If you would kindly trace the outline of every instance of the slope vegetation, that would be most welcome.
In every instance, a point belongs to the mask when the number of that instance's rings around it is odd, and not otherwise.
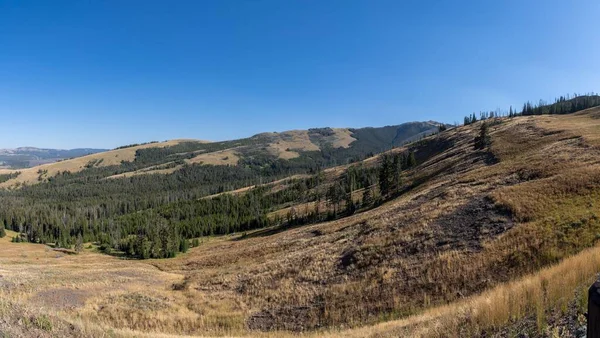
[[[12,187],[39,183],[62,172],[66,172],[75,173],[93,167],[102,167],[120,165],[123,161],[130,162],[134,160],[136,155],[136,150],[160,147],[168,147],[179,144],[183,142],[196,142],[201,143],[204,141],[178,140],[172,140],[163,142],[127,147],[93,154],[41,165],[29,168],[17,170],[0,169],[0,175],[5,175],[13,173],[20,173],[17,177],[6,181],[0,184],[0,188]]]
[[[350,129],[344,128],[324,128],[288,131],[280,133],[263,133],[244,139],[210,143],[197,140],[175,140],[131,146],[20,170],[0,169],[0,177],[4,176],[8,178],[0,181],[0,188],[12,188],[45,182],[61,173],[75,173],[92,168],[108,168],[99,174],[114,179],[150,174],[172,174],[187,165],[245,166],[256,165],[264,166],[280,160],[295,160],[291,163],[283,162],[287,166],[296,168],[301,172],[311,165],[330,166],[364,158],[369,154],[380,152],[391,147],[437,132],[439,122],[413,122],[400,125],[377,128]]]
[[[199,246],[170,260],[124,261],[98,253],[96,245],[90,245],[81,255],[65,256],[38,244],[2,243],[1,257],[11,257],[2,268],[2,281],[10,284],[22,280],[26,287],[1,290],[1,294],[16,308],[35,306],[32,319],[46,315],[51,323],[71,323],[86,335],[111,328],[116,335],[150,334],[283,336],[312,330],[316,336],[507,336],[527,333],[531,336],[570,335],[569,324],[561,323],[561,314],[576,318],[584,307],[580,288],[590,282],[599,268],[597,243],[600,231],[600,108],[592,108],[572,115],[530,116],[486,120],[491,143],[486,149],[473,146],[483,121],[450,130],[393,150],[389,153],[414,153],[418,166],[404,171],[397,197],[374,207],[340,219],[299,227],[276,227],[225,236],[202,238]],[[379,163],[380,155],[325,171],[309,188],[309,192],[331,184],[357,166],[372,167]],[[276,194],[302,178],[288,179],[260,187]],[[61,298],[61,291],[77,297],[50,317]],[[237,194],[252,200],[258,187],[238,190]],[[35,268],[22,272],[21,267],[39,260]],[[23,248],[22,254],[14,256],[15,248]]]
[[[283,329],[297,330],[377,321],[383,316],[403,316],[437,304],[444,304],[481,291],[558,261],[595,244],[600,228],[598,213],[598,151],[593,134],[587,134],[584,129],[593,130],[598,110],[590,110],[576,115],[516,118],[493,126],[491,153],[473,150],[472,142],[478,125],[454,130],[429,140],[433,144],[448,144],[448,150],[430,157],[426,156],[427,144],[421,148],[425,161],[408,176],[407,184],[412,189],[397,199],[371,211],[337,221],[287,231],[270,236],[257,236],[234,242],[219,242],[201,247],[190,254],[168,263],[162,268],[186,274],[190,289],[203,289],[210,284],[208,294],[227,295],[248,308],[246,323],[249,327],[262,330]]]

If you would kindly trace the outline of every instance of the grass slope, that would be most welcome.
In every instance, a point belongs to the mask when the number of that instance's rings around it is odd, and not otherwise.
[[[36,315],[57,313],[50,321],[71,323],[86,336],[110,328],[116,336],[136,334],[290,336],[306,330],[313,336],[379,337],[509,336],[527,331],[531,336],[570,335],[554,315],[580,313],[585,304],[577,291],[588,284],[600,267],[596,244],[600,234],[600,109],[596,108],[572,115],[521,117],[491,122],[491,150],[474,150],[473,143],[481,122],[453,129],[411,145],[420,165],[404,174],[405,194],[372,210],[335,221],[281,231],[263,230],[247,234],[205,239],[200,246],[171,260],[128,261],[89,252],[75,256],[63,256],[41,245],[8,243],[6,237],[0,248],[3,281],[17,285],[0,291],[14,306],[36,309]],[[376,157],[365,162],[376,163]]]
[[[134,161],[137,150],[159,147],[168,147],[179,144],[183,142],[190,142],[190,140],[171,140],[158,143],[152,143],[136,146],[112,150],[53,163],[46,164],[30,168],[17,170],[0,169],[0,175],[20,172],[19,176],[0,184],[0,188],[12,187],[27,184],[35,184],[48,177],[52,177],[61,172],[68,171],[74,173],[86,169],[86,166],[96,166],[101,167],[114,165],[118,165],[123,161]],[[194,142],[203,142],[201,141],[191,141]]]

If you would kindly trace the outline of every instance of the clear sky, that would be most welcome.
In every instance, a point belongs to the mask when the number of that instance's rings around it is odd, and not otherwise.
[[[469,112],[522,105],[525,100],[551,99],[565,93],[600,91],[600,0],[566,1],[480,1],[287,0],[111,1],[10,1],[0,0],[0,148],[23,146],[67,148],[82,147],[111,148],[123,144],[178,138],[221,140],[249,136],[255,133],[324,126],[341,127],[380,126],[417,120],[460,121]]]

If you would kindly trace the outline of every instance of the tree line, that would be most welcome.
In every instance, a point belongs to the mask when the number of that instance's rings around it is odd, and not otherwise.
[[[583,95],[574,94],[573,96],[567,95],[556,98],[553,103],[548,103],[542,100],[541,100],[536,104],[529,102],[524,103],[521,111],[518,111],[511,106],[507,112],[496,111],[484,112],[480,112],[479,117],[474,113],[464,117],[464,125],[468,125],[476,122],[480,120],[484,120],[497,117],[510,117],[553,114],[567,114],[598,106],[600,106],[600,96],[595,93],[591,93]]]

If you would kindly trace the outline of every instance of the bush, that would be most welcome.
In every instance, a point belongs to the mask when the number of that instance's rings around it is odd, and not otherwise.
[[[45,315],[41,315],[33,319],[32,322],[36,327],[42,330],[47,331],[52,331],[53,326],[49,318]]]

